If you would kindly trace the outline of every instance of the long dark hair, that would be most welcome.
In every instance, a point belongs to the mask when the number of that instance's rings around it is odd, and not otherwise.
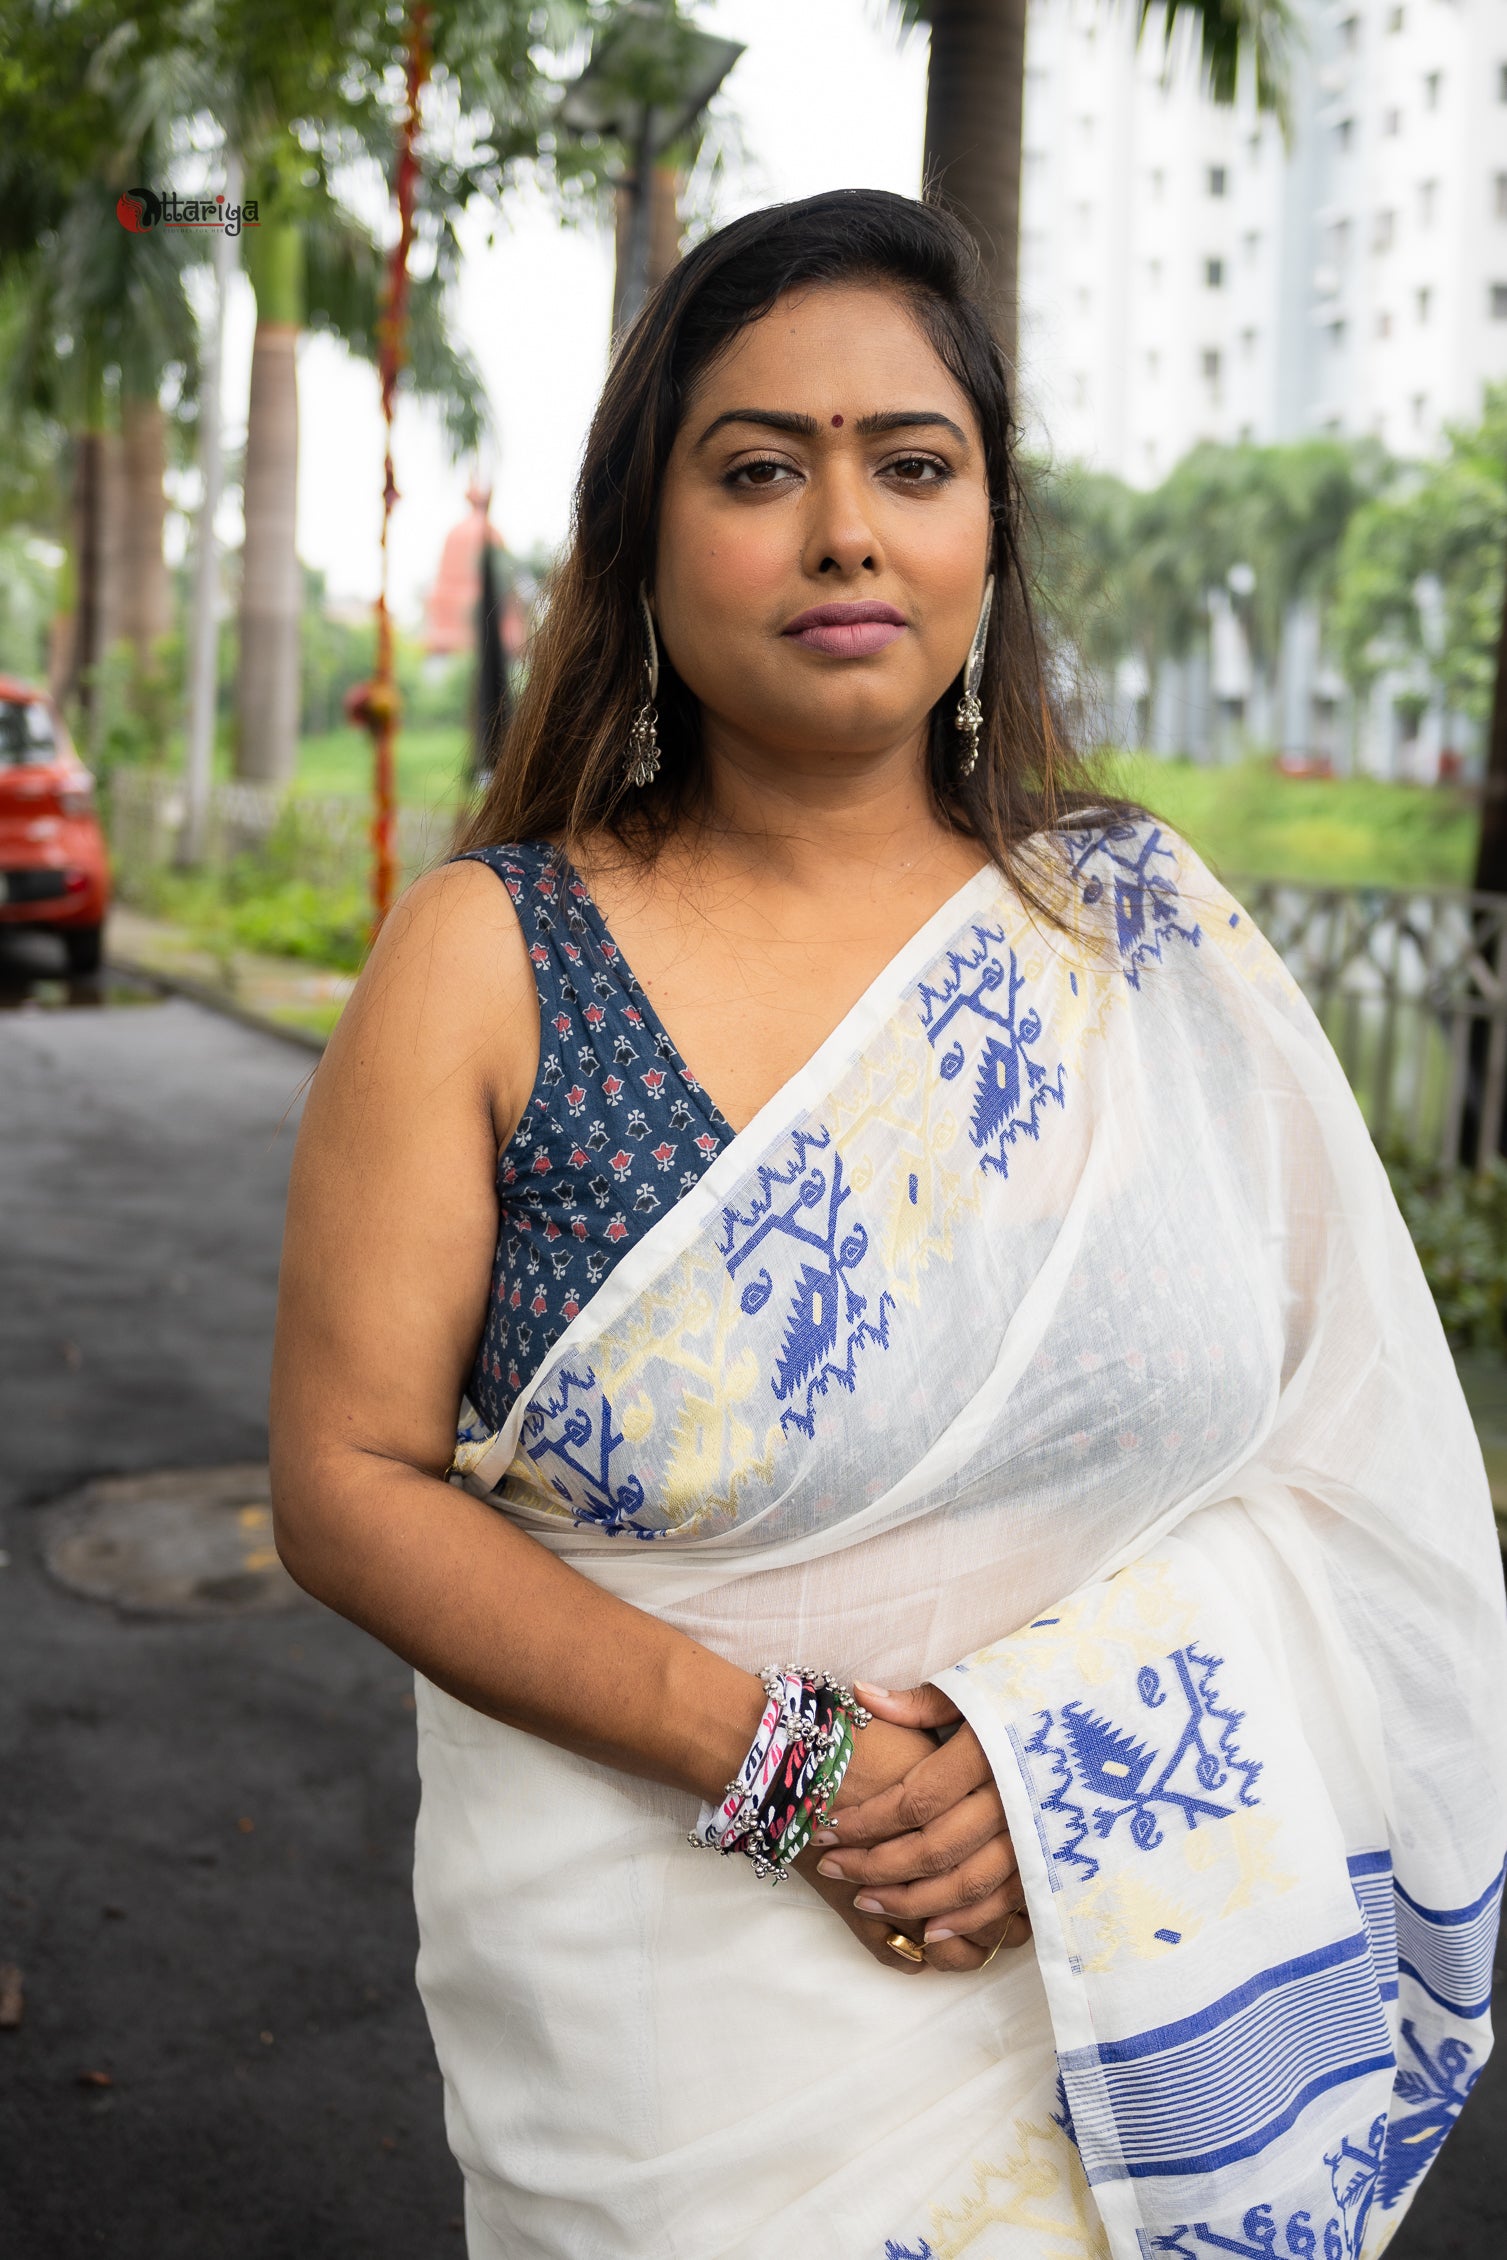
[[[979,259],[969,234],[943,210],[883,191],[851,189],[765,209],[735,221],[691,251],[653,293],[616,355],[591,427],[575,499],[573,538],[533,645],[529,673],[488,790],[465,835],[467,847],[554,836],[571,845],[605,829],[637,855],[648,856],[695,810],[702,782],[699,706],[664,659],[657,703],[663,762],[658,784],[644,791],[628,784],[626,751],[632,720],[645,695],[645,649],[638,588],[653,581],[658,502],[666,465],[695,381],[739,332],[799,285],[873,281],[902,291],[938,356],[971,401],[982,433],[993,523],[994,604],[980,695],[985,716],[976,770],[960,776],[956,681],[931,712],[928,780],[938,811],[1037,899],[1024,865],[1027,842],[1084,809],[1117,806],[1094,789],[1055,712],[1022,558],[1022,504],[1005,367],[979,298]]]

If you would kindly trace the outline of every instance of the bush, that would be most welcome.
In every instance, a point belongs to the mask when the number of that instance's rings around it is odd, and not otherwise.
[[[1415,1245],[1447,1335],[1454,1350],[1492,1350],[1507,1354],[1507,1165],[1496,1157],[1482,1174],[1448,1171],[1408,1156],[1392,1154],[1386,1164],[1393,1189]]]

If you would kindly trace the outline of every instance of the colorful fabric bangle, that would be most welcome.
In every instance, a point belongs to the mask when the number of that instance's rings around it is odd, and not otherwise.
[[[717,1804],[704,1806],[689,1840],[693,1846],[749,1856],[758,1875],[778,1881],[811,1840],[841,1786],[852,1757],[854,1731],[870,1724],[870,1715],[847,1687],[823,1672],[790,1666],[768,1669],[761,1675],[768,1699],[745,1761]]]

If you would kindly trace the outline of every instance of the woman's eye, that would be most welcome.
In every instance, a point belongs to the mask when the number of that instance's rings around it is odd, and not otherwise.
[[[898,478],[904,483],[920,484],[937,483],[952,476],[950,466],[942,459],[920,455],[906,455],[892,460],[884,466],[885,475]]]
[[[763,459],[738,465],[728,475],[726,483],[736,489],[768,489],[783,479],[794,476],[790,466],[775,460]]]

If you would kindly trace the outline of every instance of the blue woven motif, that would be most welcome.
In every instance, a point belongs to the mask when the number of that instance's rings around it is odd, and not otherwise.
[[[775,1399],[789,1406],[781,1416],[781,1428],[814,1435],[814,1404],[834,1382],[850,1393],[855,1389],[858,1353],[866,1346],[888,1347],[893,1298],[883,1291],[869,1316],[870,1300],[852,1279],[869,1251],[868,1231],[855,1216],[841,1214],[853,1197],[828,1129],[793,1131],[783,1160],[759,1165],[756,1194],[745,1212],[730,1206],[722,1213],[718,1246],[730,1277],[744,1276],[739,1305],[746,1316],[757,1315],[778,1292],[785,1297],[785,1327],[770,1383]],[[769,1263],[782,1270],[783,1284],[778,1290]],[[766,1260],[744,1273],[748,1259],[761,1254]],[[799,1256],[799,1268],[789,1277],[792,1250]]]
[[[546,843],[526,843],[469,852],[502,879],[527,940],[539,996],[541,1044],[537,1081],[522,1120],[498,1162],[499,1231],[486,1323],[466,1394],[492,1430],[501,1426],[515,1397],[618,1261],[700,1177],[734,1134],[690,1072],[620,954],[583,882]]]
[[[522,1424],[521,1443],[531,1459],[549,1475],[552,1490],[570,1505],[575,1522],[596,1527],[611,1537],[628,1533],[647,1540],[665,1535],[663,1529],[642,1526],[634,1519],[644,1510],[645,1492],[636,1474],[613,1476],[613,1460],[625,1439],[614,1423],[612,1405],[589,1368],[580,1374],[562,1366],[545,1398],[531,1407]],[[550,1473],[547,1462],[556,1461],[565,1474]]]
[[[1478,2080],[1481,2067],[1470,2068],[1474,2050],[1459,2038],[1445,2038],[1431,2052],[1420,2038],[1413,2019],[1402,2019],[1401,2036],[1405,2054],[1394,2083],[1394,2112],[1387,2130],[1380,2172],[1380,2196],[1383,2207],[1390,2210],[1431,2163]]]
[[[968,1062],[961,1016],[968,1014],[985,1029],[974,1063],[970,1139],[981,1155],[980,1168],[1008,1176],[1007,1150],[1022,1136],[1038,1139],[1042,1115],[1050,1105],[1065,1105],[1065,1068],[1059,1060],[1054,1069],[1035,1054],[1043,1033],[1042,1017],[1034,1007],[1020,1008],[1025,978],[1000,926],[975,924],[973,948],[951,951],[938,987],[922,982],[917,991],[923,1026],[934,1053],[944,1037],[951,1038],[938,1056],[939,1073],[946,1081],[961,1077]]]
[[[885,2245],[885,2260],[935,2260],[933,2249],[929,2242],[923,2238],[916,2247],[905,2245],[888,2238]]]
[[[1126,822],[1105,826],[1088,833],[1066,832],[1061,835],[1073,880],[1080,885],[1080,901],[1090,909],[1102,901],[1107,887],[1112,889],[1117,947],[1127,983],[1138,990],[1143,967],[1162,962],[1164,940],[1176,937],[1196,947],[1203,937],[1197,923],[1187,922],[1176,883],[1177,859],[1159,826]]]
[[[1379,2180],[1386,2120],[1378,2116],[1372,2123],[1364,2145],[1343,2141],[1335,2151],[1323,2154],[1331,2189],[1322,2205],[1288,2211],[1284,2220],[1274,2205],[1260,2202],[1243,2213],[1238,2230],[1218,2230],[1207,2221],[1179,2225],[1160,2235],[1138,2234],[1144,2255],[1173,2254],[1180,2260],[1198,2260],[1210,2253],[1236,2255],[1238,2260],[1319,2260],[1360,2260]]]
[[[1042,1817],[1053,1816],[1047,1844],[1056,1870],[1089,1879],[1099,1874],[1100,1861],[1080,1849],[1091,1836],[1103,1841],[1125,1820],[1129,1840],[1146,1852],[1163,1842],[1163,1821],[1178,1815],[1190,1830],[1259,1802],[1252,1789],[1262,1767],[1238,1753],[1236,1733],[1245,1715],[1223,1704],[1214,1678],[1223,1660],[1189,1645],[1168,1656],[1175,1677],[1170,1699],[1159,1671],[1147,1664],[1137,1674],[1137,1692],[1144,1709],[1153,1715],[1173,1700],[1168,1720],[1121,1725],[1073,1700],[1039,1714],[1038,1730],[1024,1745],[1026,1757],[1047,1762],[1031,1769]]]

